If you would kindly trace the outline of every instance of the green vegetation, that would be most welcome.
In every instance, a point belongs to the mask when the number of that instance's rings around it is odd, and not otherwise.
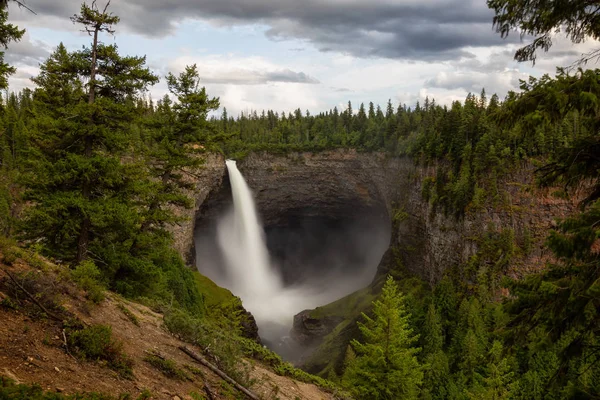
[[[353,353],[349,358],[343,379],[345,384],[357,399],[390,399],[394,398],[413,399],[418,398],[419,390],[423,377],[422,368],[418,361],[416,356],[421,349],[413,346],[418,338],[409,326],[409,314],[406,310],[403,297],[393,279],[389,277],[383,287],[380,298],[373,303],[373,319],[363,313],[364,323],[359,323],[359,328],[366,343],[362,343],[355,339],[351,341]]]
[[[100,281],[102,278],[102,273],[91,260],[86,260],[75,267],[71,272],[71,277],[75,283],[76,283],[87,292],[89,298],[93,303],[97,304],[104,300],[103,286]]]
[[[591,37],[596,40],[600,38],[600,28],[597,23],[597,10],[586,0],[551,1],[545,0],[530,1],[524,0],[488,0],[487,5],[495,11],[494,24],[498,32],[504,37],[508,36],[511,31],[517,31],[522,35],[530,35],[536,38],[531,43],[518,50],[515,55],[515,59],[522,61],[536,61],[536,52],[540,49],[548,52],[553,43],[553,34],[561,32],[574,43],[580,43]],[[586,62],[599,55],[597,50],[584,55],[581,61]]]
[[[167,377],[171,379],[181,380],[182,381],[189,380],[189,381],[193,380],[188,374],[187,372],[177,366],[177,364],[172,360],[167,359],[159,355],[149,354],[143,359],[148,363],[161,372]]]
[[[57,393],[46,392],[40,387],[36,385],[31,386],[22,384],[16,384],[11,380],[0,375],[0,398],[8,400],[28,400],[32,399],[41,400],[123,400],[132,399],[131,395],[126,394],[116,397],[95,393],[91,393],[68,395]],[[148,390],[144,390],[135,400],[147,400],[152,398],[151,394]]]
[[[130,358],[123,352],[121,343],[115,341],[112,337],[112,327],[104,325],[95,325],[79,329],[71,329],[68,334],[69,346],[74,349],[75,353],[81,357],[89,360],[106,362],[109,367],[118,372],[123,378],[133,378],[133,372],[132,370],[133,364]]]

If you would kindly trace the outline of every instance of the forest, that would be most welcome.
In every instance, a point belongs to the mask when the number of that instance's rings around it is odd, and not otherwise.
[[[84,3],[73,21],[90,33],[90,45],[74,52],[59,44],[32,80],[34,88],[11,92],[7,78],[16,70],[0,56],[0,88],[9,93],[2,97],[0,112],[0,230],[3,246],[14,245],[69,266],[74,277],[85,277],[84,288],[100,301],[106,289],[164,310],[167,326],[200,344],[215,335],[226,336],[232,344],[220,350],[229,361],[235,351],[268,360],[283,370],[291,367],[266,350],[240,337],[239,299],[217,310],[205,307],[209,293],[173,247],[169,226],[180,221],[174,207],[194,207],[189,191],[194,169],[202,166],[204,154],[215,152],[237,160],[252,152],[314,152],[343,148],[409,158],[416,164],[434,167],[435,174],[424,181],[421,195],[436,210],[457,219],[483,206],[503,206],[499,181],[525,165],[534,165],[537,185],[560,188],[555,195],[566,197],[585,191],[576,214],[558,222],[543,244],[554,256],[543,270],[516,278],[507,277],[508,266],[520,252],[527,252],[528,243],[515,241],[513,232],[502,232],[484,237],[480,253],[466,265],[455,266],[434,286],[409,274],[401,264],[395,267],[370,311],[358,326],[362,335],[349,344],[343,369],[317,379],[321,384],[340,387],[358,399],[600,399],[600,148],[600,70],[587,68],[593,63],[558,69],[555,75],[521,81],[520,92],[511,92],[503,99],[482,91],[445,106],[428,97],[422,104],[352,104],[313,115],[300,109],[290,112],[274,110],[254,111],[232,117],[205,89],[195,64],[161,78],[153,73],[143,56],[120,54],[117,45],[101,43],[97,35],[114,32],[120,19],[105,9]],[[535,37],[533,44],[520,49],[515,56],[522,61],[534,60],[537,52],[549,49],[553,30],[561,26],[573,42],[600,36],[597,12],[581,1],[570,2],[489,0],[487,5],[497,13],[493,24],[503,37],[515,28]],[[25,31],[11,24],[6,1],[0,11],[0,42],[5,48],[22,37]],[[147,91],[161,79],[167,82],[169,94],[154,102]],[[11,256],[3,251],[5,264]]]

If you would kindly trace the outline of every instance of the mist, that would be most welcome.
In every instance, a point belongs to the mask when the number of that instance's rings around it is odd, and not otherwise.
[[[382,255],[389,246],[390,234],[389,218],[375,215],[349,215],[344,219],[313,215],[304,216],[300,210],[295,210],[287,221],[264,229],[250,189],[233,161],[228,160],[227,165],[232,191],[233,205],[220,216],[213,225],[196,233],[197,266],[201,273],[205,274],[219,285],[228,289],[241,298],[245,308],[253,314],[259,328],[259,334],[265,343],[285,357],[292,358],[294,344],[288,336],[295,315],[304,310],[327,304],[368,285],[373,278]]]

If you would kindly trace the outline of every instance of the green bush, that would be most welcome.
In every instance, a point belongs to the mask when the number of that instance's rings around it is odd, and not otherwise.
[[[133,374],[132,369],[133,363],[131,359],[123,352],[121,343],[115,341],[112,337],[112,327],[105,325],[95,325],[70,332],[69,337],[69,343],[79,356],[88,360],[105,361],[111,369],[115,370],[122,376],[126,378],[132,378]]]
[[[71,271],[71,277],[75,283],[76,283],[87,292],[89,299],[96,304],[100,303],[104,298],[104,291],[102,283],[102,273],[94,263],[93,261],[87,260],[76,266],[74,270]]]

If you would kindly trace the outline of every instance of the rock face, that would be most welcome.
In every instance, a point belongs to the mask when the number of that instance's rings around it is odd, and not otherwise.
[[[520,172],[498,184],[509,194],[500,206],[486,206],[476,210],[469,210],[464,217],[456,218],[433,208],[422,197],[422,184],[425,177],[435,175],[435,171],[415,166],[413,161],[407,158],[389,158],[379,153],[360,153],[349,149],[317,153],[293,153],[283,156],[255,152],[237,164],[254,193],[265,227],[287,226],[296,216],[338,219],[361,215],[366,219],[390,222],[395,211],[402,214],[392,235],[400,250],[403,264],[413,272],[432,283],[438,280],[447,268],[464,262],[477,251],[477,240],[485,230],[509,228],[513,229],[517,238],[528,231],[533,242],[539,241],[553,225],[553,219],[571,214],[576,202],[551,197],[550,190],[535,189],[532,168],[524,165]],[[194,196],[196,208],[179,212],[188,220],[174,227],[176,249],[193,265],[194,256],[194,229],[209,221],[213,221],[232,203],[224,158],[219,155],[209,155],[204,166],[196,175]],[[530,261],[547,258],[538,245],[531,250]],[[379,274],[386,273],[383,266]]]
[[[314,318],[310,315],[312,310],[306,310],[301,312],[294,317],[293,325],[291,333],[294,340],[303,345],[312,345],[317,340],[321,339],[328,334],[340,323],[344,320],[342,317],[336,317]]]
[[[402,263],[412,272],[433,284],[439,280],[447,269],[467,262],[478,250],[478,244],[485,233],[493,231],[512,230],[516,243],[522,246],[525,240],[531,242],[531,250],[515,264],[510,272],[514,277],[542,267],[551,254],[543,245],[548,232],[555,224],[555,219],[567,216],[575,210],[577,201],[560,199],[551,195],[552,189],[540,189],[535,186],[533,166],[525,164],[515,173],[497,183],[503,194],[502,198],[493,205],[489,202],[477,209],[468,209],[464,216],[445,215],[440,209],[435,209],[423,199],[421,188],[425,177],[435,175],[435,171],[417,168],[413,172],[412,179],[401,179],[402,190],[396,204],[403,216],[397,223],[393,241],[397,246]],[[381,264],[378,275],[386,275],[386,265]]]
[[[190,209],[177,209],[177,214],[183,218],[182,222],[172,227],[172,233],[174,237],[174,247],[190,265],[195,265],[194,238],[194,232],[196,221],[196,215],[203,204],[211,192],[221,187],[226,170],[224,158],[220,155],[214,154],[208,154],[203,166],[193,173],[195,177],[191,178],[195,187],[188,195],[193,198],[195,202],[194,208]]]
[[[344,272],[355,271],[359,265],[371,264],[375,266],[383,253],[389,244],[390,215],[399,187],[396,183],[397,177],[403,174],[402,170],[409,164],[400,160],[387,158],[380,153],[359,153],[348,149],[317,153],[293,153],[283,156],[261,153],[252,154],[238,162],[238,167],[254,194],[258,210],[265,229],[270,253],[279,267],[286,284],[292,284],[323,273],[322,266],[344,265]],[[217,268],[211,267],[218,263],[219,255],[211,254],[219,247],[215,240],[217,221],[232,204],[229,179],[226,173],[221,179],[221,184],[213,186],[206,197],[202,192],[202,201],[196,214],[196,235],[203,238],[197,241],[199,268],[218,279]],[[210,267],[201,264],[210,257]],[[188,246],[183,254],[192,252]],[[185,243],[192,243],[191,237]],[[212,268],[212,273],[205,268]]]
[[[360,153],[350,150],[338,151],[315,153],[293,153],[283,157],[263,153],[253,154],[238,164],[250,187],[254,188],[258,206],[262,213],[265,225],[275,225],[286,223],[289,216],[295,212],[302,212],[304,216],[317,215],[326,215],[333,218],[350,214],[359,214],[364,211],[376,213],[391,213],[392,203],[401,189],[396,183],[406,164],[397,159],[389,159],[379,153]]]

